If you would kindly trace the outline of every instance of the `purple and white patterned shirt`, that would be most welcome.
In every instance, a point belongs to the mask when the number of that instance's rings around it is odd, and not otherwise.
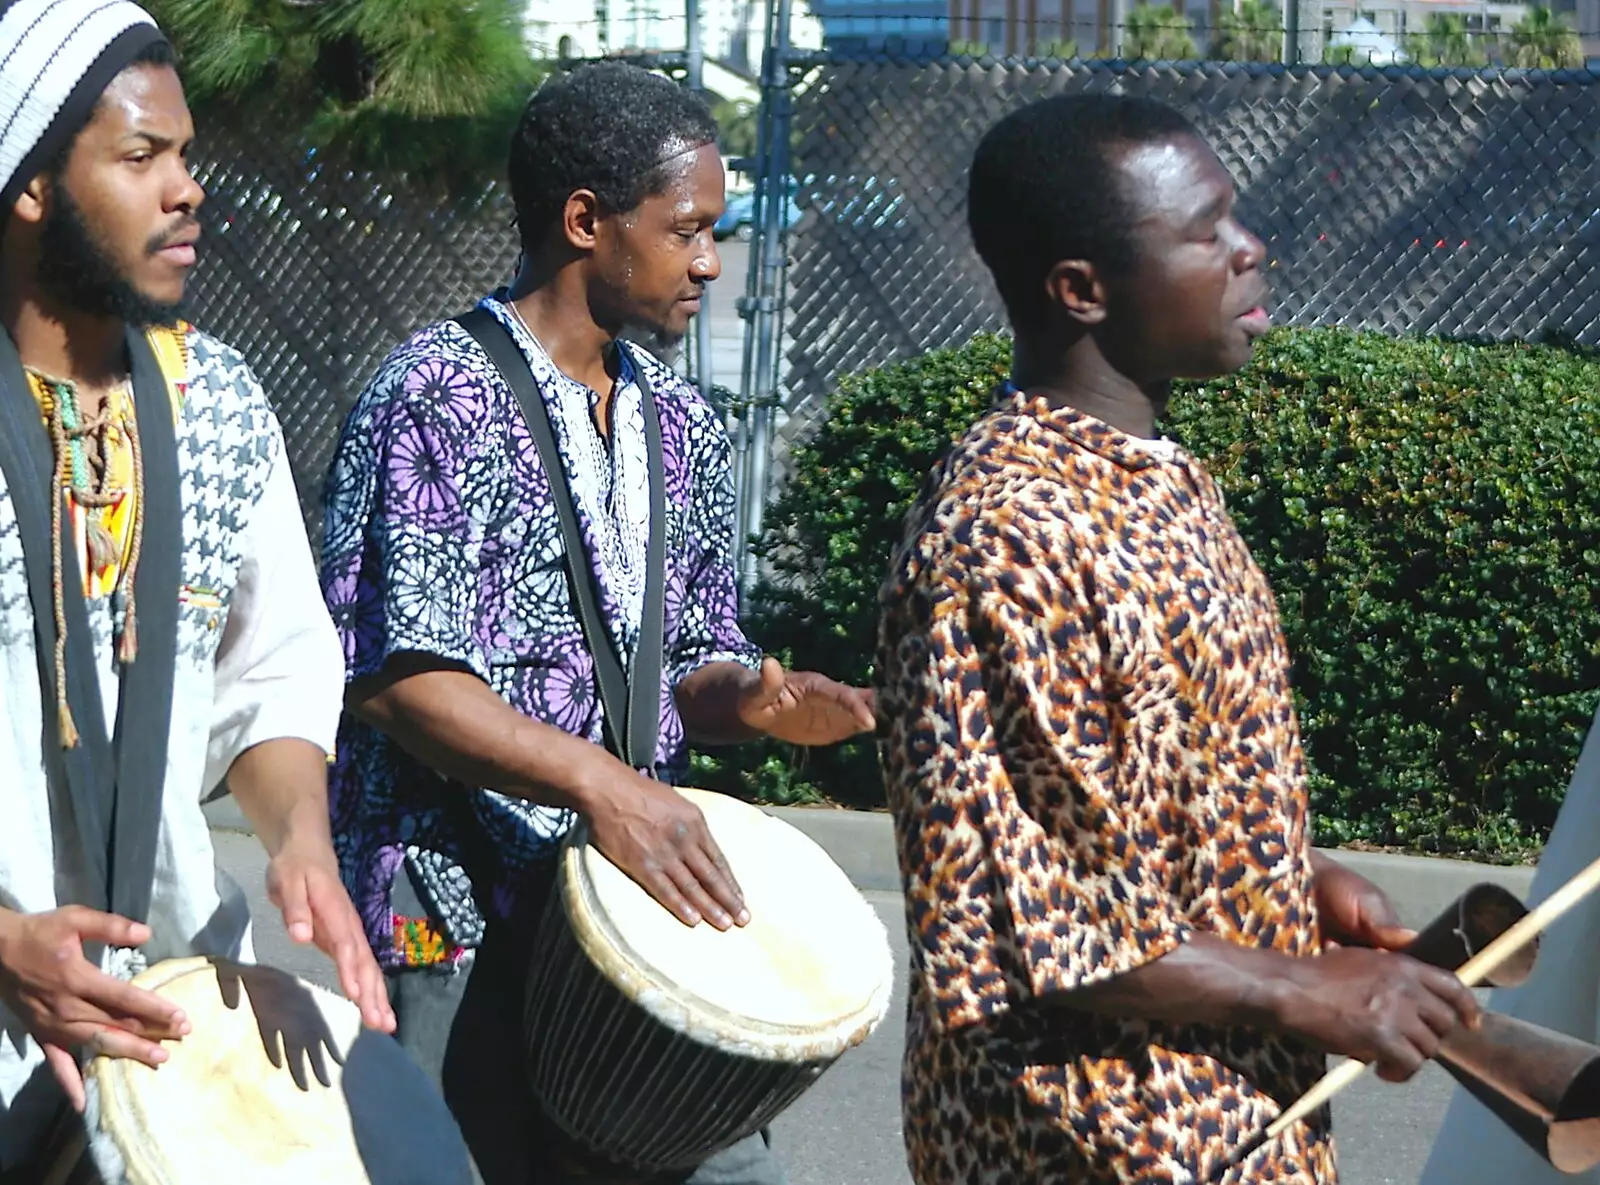
[[[592,662],[565,576],[565,549],[547,478],[513,392],[467,332],[449,320],[422,329],[391,353],[358,399],[345,424],[327,483],[322,589],[344,645],[348,680],[374,674],[396,653],[421,652],[455,663],[479,676],[520,713],[601,744],[603,721]],[[717,414],[691,387],[641,348],[626,346],[614,397],[611,448],[594,449],[591,390],[560,372],[497,294],[481,302],[510,329],[538,379],[573,491],[577,517],[609,630],[630,654],[639,632],[629,556],[641,555],[648,522],[627,490],[644,463],[638,370],[648,377],[660,414],[666,479],[665,648],[656,775],[673,782],[687,769],[688,749],[673,690],[688,674],[716,660],[758,667],[762,655],[740,629],[731,552],[734,502],[729,443]],[[569,813],[485,790],[453,786],[381,734],[345,713],[330,788],[333,831],[343,876],[381,963],[389,967],[441,962],[480,942],[485,915],[511,917],[524,879],[547,860],[572,821]],[[409,919],[393,908],[393,885],[406,868],[429,916]]]

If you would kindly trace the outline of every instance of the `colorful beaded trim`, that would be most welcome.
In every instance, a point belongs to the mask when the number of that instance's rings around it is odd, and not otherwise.
[[[455,964],[466,954],[466,948],[458,946],[432,927],[427,919],[394,914],[392,918],[395,950],[403,965],[411,967],[429,967],[446,963]]]

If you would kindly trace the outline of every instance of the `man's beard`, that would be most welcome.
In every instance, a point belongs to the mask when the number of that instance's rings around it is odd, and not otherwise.
[[[182,304],[158,302],[142,294],[119,268],[92,231],[64,185],[53,186],[50,212],[42,229],[38,284],[43,292],[64,307],[85,315],[117,318],[136,330],[177,322]]]
[[[619,337],[642,347],[669,366],[674,364],[684,339],[684,333],[672,333],[663,328],[638,322],[626,324]]]

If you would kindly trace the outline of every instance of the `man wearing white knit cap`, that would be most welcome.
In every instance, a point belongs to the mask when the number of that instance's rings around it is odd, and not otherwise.
[[[393,1029],[383,982],[339,877],[328,829],[325,776],[344,687],[341,649],[321,599],[278,424],[254,376],[237,352],[178,320],[177,310],[195,257],[203,192],[185,164],[193,129],[168,43],[146,12],[121,0],[0,0],[0,821],[0,1178],[28,1179],[51,1121],[85,1101],[79,1060],[96,1053],[159,1065],[191,1026],[173,1004],[125,982],[143,964],[196,953],[251,959],[248,909],[237,887],[219,882],[201,801],[231,790],[269,851],[268,889],[294,938],[325,950],[370,1027]]]

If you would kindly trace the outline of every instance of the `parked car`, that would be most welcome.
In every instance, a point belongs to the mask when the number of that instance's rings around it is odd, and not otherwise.
[[[743,242],[749,242],[755,236],[755,192],[728,195],[724,213],[713,226],[713,235],[716,240],[721,241],[731,237]],[[783,210],[783,225],[786,230],[791,227],[801,218],[801,211],[795,199],[797,184],[791,178]]]
[[[832,220],[859,230],[878,232],[900,231],[905,228],[904,210],[905,194],[894,178],[881,178],[874,176],[828,175],[809,179],[808,189],[814,196],[813,205],[820,218]]]
[[[807,195],[807,205],[823,220],[841,223],[855,230],[881,234],[905,231],[905,195],[896,179],[871,176],[837,175],[815,176],[807,175],[803,183],[791,176],[784,208],[784,229],[792,228],[803,214],[797,199],[802,187]],[[720,240],[732,237],[749,242],[755,235],[755,193],[748,192],[728,196],[724,214],[713,227],[714,238]]]

